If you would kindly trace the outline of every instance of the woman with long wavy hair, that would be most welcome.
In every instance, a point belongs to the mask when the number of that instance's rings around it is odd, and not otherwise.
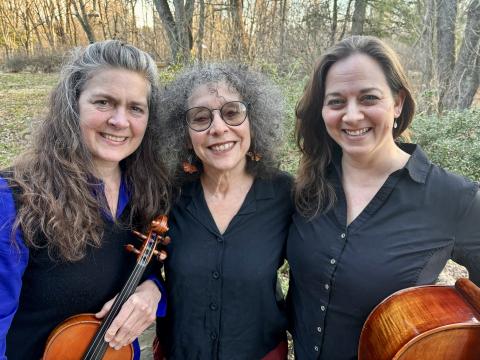
[[[0,183],[0,300],[0,358],[17,359],[40,358],[48,336],[52,329],[62,321],[75,314],[89,312],[101,318],[109,311],[115,296],[123,286],[136,259],[124,251],[124,245],[132,241],[131,229],[145,229],[158,213],[168,211],[169,197],[169,182],[159,154],[157,140],[159,132],[156,110],[158,88],[156,67],[151,57],[143,51],[119,41],[110,40],[93,44],[73,52],[68,63],[63,67],[58,84],[51,94],[47,113],[32,137],[32,146],[16,159],[12,167],[2,172]],[[132,342],[155,318],[161,295],[155,277],[146,277],[124,305],[107,332],[105,339],[111,347],[118,349]]]

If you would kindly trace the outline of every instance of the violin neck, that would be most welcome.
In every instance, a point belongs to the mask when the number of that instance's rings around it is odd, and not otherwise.
[[[106,332],[119,312],[122,306],[135,291],[146,268],[146,264],[137,262],[133,271],[121,291],[116,298],[111,309],[102,322],[98,331],[82,359],[83,360],[93,360],[102,359],[108,347],[108,343],[104,339]]]

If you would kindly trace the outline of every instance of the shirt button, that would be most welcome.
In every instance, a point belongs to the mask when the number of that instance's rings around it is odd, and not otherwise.
[[[325,284],[324,287],[326,290],[329,290],[330,287],[329,284]]]
[[[339,236],[343,239],[347,236],[345,235],[347,234],[343,233]]]
[[[314,351],[317,352],[319,351],[319,347],[318,346],[314,346]]]
[[[320,334],[322,330],[322,328],[321,327],[317,327],[317,330]]]
[[[210,304],[210,308],[212,311],[216,311],[218,308],[217,304],[213,303]]]
[[[321,311],[325,311],[326,309],[326,307],[322,305],[321,307]]]
[[[330,262],[332,265],[336,263],[336,260],[332,258],[330,261]]]
[[[210,334],[210,336],[211,340],[215,340],[217,339],[217,335],[216,332],[212,331]]]
[[[222,243],[224,239],[222,238],[224,237],[217,237],[217,242]]]
[[[214,279],[218,279],[220,276],[219,272],[218,271],[214,271],[212,272],[212,276]]]

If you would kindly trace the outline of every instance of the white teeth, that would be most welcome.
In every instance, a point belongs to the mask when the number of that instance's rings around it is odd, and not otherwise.
[[[128,137],[123,137],[111,135],[110,134],[102,133],[102,136],[107,139],[113,141],[118,142],[122,142],[126,140],[127,138]]]
[[[230,149],[234,146],[234,142],[228,142],[230,143],[226,143],[219,145],[212,146],[211,149],[214,151],[221,152],[226,151]]]
[[[359,136],[364,134],[370,130],[370,128],[365,128],[361,129],[355,130],[350,130],[344,129],[344,131],[348,134],[346,135],[355,136]]]

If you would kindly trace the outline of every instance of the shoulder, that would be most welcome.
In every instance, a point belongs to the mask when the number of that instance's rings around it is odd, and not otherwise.
[[[292,197],[293,177],[289,174],[282,171],[278,171],[273,174],[267,177],[255,178],[254,189],[257,199],[265,198],[266,199],[280,199],[280,201],[287,201],[290,207],[292,201]]]

